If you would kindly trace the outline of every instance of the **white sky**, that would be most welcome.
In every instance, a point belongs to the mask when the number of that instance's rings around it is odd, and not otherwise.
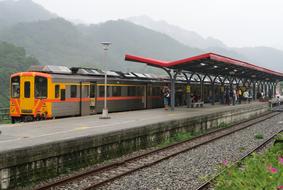
[[[56,14],[67,19],[75,19],[83,21],[87,23],[98,23],[113,19],[125,18],[133,16],[146,15],[158,20],[164,20],[171,24],[177,25],[187,29],[195,31],[205,37],[211,36],[219,39],[229,46],[241,47],[244,46],[268,46],[283,49],[283,0],[138,0],[48,0],[32,0],[42,5],[47,9]]]

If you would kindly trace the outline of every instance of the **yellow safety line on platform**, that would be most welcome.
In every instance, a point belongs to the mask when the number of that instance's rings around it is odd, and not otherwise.
[[[77,128],[72,129],[74,130],[72,131],[83,130],[88,129],[92,127],[81,126]]]

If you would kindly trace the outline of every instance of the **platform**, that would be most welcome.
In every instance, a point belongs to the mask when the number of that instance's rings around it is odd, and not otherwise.
[[[256,105],[264,105],[267,103],[255,102],[254,103],[231,106],[223,105],[213,105],[207,104],[202,108],[197,108],[189,109],[185,107],[178,107],[173,111],[161,109],[142,110],[136,111],[114,113],[110,113],[111,119],[99,119],[100,115],[85,116],[43,121],[26,123],[8,124],[4,124],[0,125],[0,131],[2,132],[0,136],[0,152],[32,146],[58,141],[93,135],[103,134],[115,131],[125,130],[131,128],[135,128],[156,123],[198,116],[205,115],[212,113],[221,112],[236,109],[244,109],[244,108]]]
[[[161,109],[144,110],[114,113],[110,113],[111,119],[99,119],[100,115],[85,116],[26,123],[10,124],[6,124],[0,125],[0,189],[14,188],[20,186],[33,184],[42,180],[75,170],[84,167],[99,163],[106,160],[124,155],[134,151],[154,146],[166,141],[169,137],[181,132],[190,132],[197,134],[203,133],[216,128],[222,123],[230,124],[240,122],[246,119],[258,117],[269,110],[268,103],[256,102],[252,102],[254,103],[231,106],[205,104],[203,108],[189,108],[181,107],[177,108],[173,111]]]

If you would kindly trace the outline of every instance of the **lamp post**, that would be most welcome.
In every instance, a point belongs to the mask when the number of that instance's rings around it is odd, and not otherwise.
[[[104,63],[105,61],[104,65],[105,63],[104,69],[105,67],[104,71],[105,72],[104,89],[104,106],[102,114],[103,115],[99,118],[102,119],[110,119],[110,116],[108,115],[107,100],[107,75],[106,66],[107,50],[108,50],[110,45],[111,45],[111,42],[103,42],[99,43],[103,46],[104,54]]]

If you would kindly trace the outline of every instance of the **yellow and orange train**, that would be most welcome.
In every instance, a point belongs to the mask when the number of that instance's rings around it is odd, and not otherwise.
[[[10,102],[10,114],[12,122],[21,121],[28,121],[70,116],[90,115],[91,114],[101,113],[103,108],[104,92],[104,73],[100,70],[85,68],[70,68],[59,66],[36,66],[30,68],[28,72],[21,72],[11,75],[10,84],[11,91]],[[162,107],[163,103],[161,90],[164,85],[168,85],[169,81],[166,79],[159,78],[153,75],[133,73],[112,72],[108,71],[108,77],[107,94],[108,108],[110,112],[142,109],[157,108]],[[185,81],[178,80],[177,85],[177,90],[176,101],[179,106],[185,103],[185,91],[186,85]]]

